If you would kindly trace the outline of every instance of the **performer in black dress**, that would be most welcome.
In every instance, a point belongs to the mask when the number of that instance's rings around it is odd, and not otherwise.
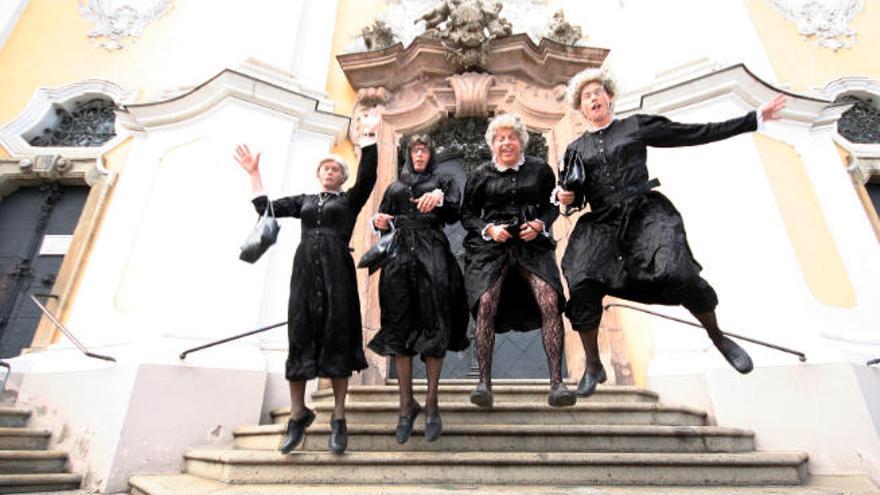
[[[288,312],[289,354],[286,363],[286,377],[290,383],[291,413],[286,436],[279,449],[283,453],[289,453],[301,442],[305,430],[315,418],[314,412],[306,407],[304,399],[306,381],[318,377],[330,378],[336,404],[331,422],[330,450],[335,453],[343,453],[347,445],[347,428],[345,418],[345,400],[349,376],[367,367],[362,345],[362,326],[354,263],[348,245],[358,213],[369,197],[377,179],[377,154],[375,142],[375,126],[379,119],[373,116],[366,138],[361,141],[361,156],[356,183],[347,191],[340,191],[348,176],[348,167],[341,158],[331,155],[320,161],[316,172],[322,191],[317,194],[301,194],[272,201],[275,216],[300,218],[301,222],[301,239],[295,254],[291,279]],[[252,189],[257,196],[252,202],[260,215],[268,205],[259,170],[260,154],[253,155],[245,144],[236,148],[236,160],[250,176]]]
[[[543,160],[524,156],[523,151],[528,142],[528,134],[521,118],[511,114],[503,114],[493,119],[486,133],[486,141],[493,153],[493,159],[480,165],[470,176],[466,185],[462,210],[462,222],[468,233],[464,242],[467,254],[465,274],[469,306],[476,319],[475,336],[476,353],[480,369],[480,382],[469,399],[480,407],[492,407],[491,372],[495,333],[513,330],[524,331],[541,328],[549,365],[551,389],[548,399],[549,405],[557,407],[574,405],[577,396],[563,384],[561,371],[564,333],[561,318],[565,303],[564,295],[555,255],[555,242],[550,234],[550,228],[560,213],[549,201],[556,181],[553,171]]]
[[[419,354],[426,365],[428,390],[425,408],[426,418],[425,437],[429,442],[441,437],[442,425],[438,407],[438,384],[446,350],[461,351],[468,347],[467,328],[469,319],[463,276],[442,227],[459,220],[460,193],[452,176],[434,174],[434,151],[430,136],[414,135],[408,142],[405,163],[398,180],[388,186],[373,222],[376,229],[383,231],[396,228],[394,255],[382,268],[379,286],[381,314],[381,329],[367,346],[382,356],[393,356],[400,391],[400,412],[396,435],[398,443],[406,443],[421,407],[414,399],[412,389],[412,356]]]
[[[690,252],[681,215],[666,197],[653,189],[659,185],[659,180],[649,180],[646,164],[647,146],[662,147],[690,146],[713,142],[756,130],[760,120],[771,120],[786,103],[781,94],[758,111],[723,122],[706,124],[681,124],[656,115],[635,115],[617,120],[612,113],[616,87],[602,70],[592,69],[577,74],[568,85],[567,97],[571,105],[586,117],[588,130],[568,146],[564,160],[566,169],[559,174],[565,178],[569,167],[582,167],[585,173],[584,182],[568,191],[559,188],[552,194],[561,204],[582,208],[589,202],[592,210],[578,219],[561,264],[570,290],[570,300],[566,311],[574,329],[579,332],[586,355],[586,368],[577,390],[579,396],[586,397],[594,393],[597,384],[607,379],[599,357],[597,340],[603,297],[609,295],[650,304],[683,305],[701,322],[714,344],[730,364],[741,373],[749,373],[754,366],[747,352],[720,332],[714,311],[718,301],[715,291],[700,275],[701,267]]]

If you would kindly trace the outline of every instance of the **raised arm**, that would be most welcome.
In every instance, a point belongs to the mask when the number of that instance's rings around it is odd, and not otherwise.
[[[236,146],[234,158],[235,160],[249,176],[251,185],[252,193],[254,197],[252,201],[258,214],[262,215],[268,205],[268,201],[261,178],[259,166],[260,163],[261,153],[254,155],[246,144],[240,144]],[[299,217],[304,197],[302,194],[298,196],[288,197],[273,201],[272,205],[274,213],[276,217]]]
[[[361,155],[355,184],[347,191],[352,208],[359,211],[367,201],[375,185],[377,178],[377,167],[378,163],[377,146],[375,143],[363,147],[361,150]]]
[[[709,143],[725,139],[742,133],[756,131],[758,122],[756,112],[752,111],[744,116],[720,122],[699,124],[689,124],[674,122],[665,117],[654,115],[638,115],[639,134],[646,145],[656,147],[668,147],[691,146]]]

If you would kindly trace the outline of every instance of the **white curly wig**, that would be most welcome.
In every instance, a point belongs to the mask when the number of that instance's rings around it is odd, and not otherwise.
[[[617,93],[617,87],[615,82],[607,69],[603,68],[596,69],[592,68],[583,70],[571,78],[568,84],[564,99],[571,108],[578,111],[580,110],[581,96],[584,86],[593,82],[599,82],[612,99]]]
[[[327,162],[334,162],[338,164],[341,168],[342,175],[342,179],[341,183],[345,183],[348,179],[350,174],[349,168],[347,164],[341,156],[334,154],[328,154],[320,159],[316,168],[316,177],[319,172],[321,165]]]
[[[487,128],[485,136],[485,140],[491,151],[495,133],[500,129],[512,129],[517,132],[523,152],[527,146],[529,138],[526,126],[522,120],[518,115],[506,113],[498,115],[491,120]]]

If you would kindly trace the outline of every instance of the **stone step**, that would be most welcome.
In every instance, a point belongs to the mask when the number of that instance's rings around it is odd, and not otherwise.
[[[713,495],[850,495],[856,492],[825,486],[753,486],[745,487],[723,486],[693,488],[649,485],[645,486],[593,486],[505,485],[422,484],[416,485],[357,485],[353,484],[337,485],[317,484],[273,485],[239,484],[231,485],[186,474],[168,475],[139,475],[130,479],[131,495],[329,495],[496,495]]]
[[[14,428],[0,427],[0,450],[45,450],[47,449],[51,432],[44,430],[24,428]]]
[[[0,407],[0,427],[9,428],[14,428],[25,427],[30,416],[31,412],[27,410],[24,410],[13,407]]]
[[[540,425],[637,425],[702,426],[706,424],[706,412],[684,406],[673,406],[656,403],[581,403],[565,408],[552,408],[544,404],[499,404],[490,409],[482,409],[470,404],[440,402],[439,408],[445,425],[521,425],[525,424]],[[396,402],[348,403],[346,409],[347,424],[354,426],[359,424],[396,425],[400,408]],[[317,415],[316,424],[328,424],[333,410],[332,403],[320,403],[313,406]],[[272,411],[273,423],[286,423],[289,418],[289,408]]]
[[[513,385],[493,384],[493,392],[495,403],[546,403],[550,385],[546,381],[541,384]],[[658,394],[650,390],[629,386],[599,386],[595,394],[587,399],[579,399],[580,402],[592,403],[597,402],[657,402]],[[354,402],[390,402],[400,400],[397,386],[379,385],[377,386],[353,386],[349,388],[347,400]],[[477,382],[473,384],[441,384],[438,393],[439,401],[469,403],[470,394]],[[322,389],[312,394],[312,400],[315,404],[333,401],[332,389]],[[414,395],[419,402],[424,402],[427,391],[427,385],[414,384],[413,389]],[[574,391],[575,384],[568,387]]]
[[[27,474],[50,473],[61,473],[66,471],[68,456],[66,452],[60,451],[30,451],[0,450],[0,474]]]
[[[710,454],[571,453],[449,452],[354,452],[338,455],[322,452],[297,452],[286,456],[272,451],[246,450],[190,450],[185,455],[186,473],[233,484],[303,483],[366,484],[439,484],[452,482],[462,484],[554,485],[681,485],[695,486],[718,485],[801,485],[807,477],[806,453],[765,452]]]
[[[31,493],[52,492],[68,490],[75,490],[79,488],[81,483],[81,476],[76,474],[66,473],[53,473],[49,474],[4,474],[0,475],[0,494],[11,493]]]
[[[732,428],[708,427],[605,425],[444,425],[443,437],[434,442],[427,442],[423,436],[422,420],[418,420],[411,439],[404,445],[396,444],[394,425],[362,425],[354,424],[349,427],[349,451],[418,451],[495,452],[657,452],[692,453],[748,452],[754,450],[754,432]],[[286,430],[285,425],[275,424],[235,429],[234,434],[235,448],[250,450],[276,450]],[[323,452],[327,450],[330,427],[322,423],[309,427],[301,450]]]

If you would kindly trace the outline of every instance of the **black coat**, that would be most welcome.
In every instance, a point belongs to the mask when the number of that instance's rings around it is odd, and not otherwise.
[[[680,214],[666,197],[656,191],[649,191],[646,161],[648,146],[659,147],[691,146],[722,140],[742,133],[756,130],[757,124],[755,111],[744,116],[718,123],[700,124],[685,124],[673,122],[664,117],[651,115],[635,115],[612,122],[608,127],[592,133],[586,132],[567,147],[566,156],[576,154],[584,165],[586,180],[584,186],[575,189],[575,206],[582,207],[589,203],[592,211],[580,217],[571,235],[562,263],[562,269],[572,294],[589,282],[600,282],[616,295],[644,302],[678,303],[668,294],[653,293],[652,287],[696,277],[701,268],[691,254]]]
[[[479,299],[497,280],[506,265],[518,264],[548,283],[557,293],[560,313],[566,304],[555,255],[555,242],[551,236],[540,235],[529,243],[514,238],[505,243],[483,240],[482,231],[490,223],[497,225],[514,223],[518,224],[537,219],[542,220],[548,233],[559,212],[550,202],[550,196],[555,186],[556,179],[552,169],[542,160],[527,156],[519,170],[499,171],[491,161],[482,164],[469,176],[465,189],[462,210],[462,223],[468,232],[464,242],[466,253],[465,276],[469,306],[475,318],[479,305]],[[526,331],[541,327],[541,313],[530,287],[523,278],[510,271],[503,283],[500,302],[495,321],[496,332],[502,333],[509,330]]]
[[[275,216],[301,218],[301,240],[296,250],[291,278],[288,311],[289,356],[286,365],[287,380],[306,380],[316,377],[346,377],[367,367],[362,344],[361,310],[354,265],[349,244],[357,216],[371,193],[377,178],[377,156],[376,145],[363,147],[356,182],[348,191],[337,194],[304,194],[273,200]],[[267,205],[267,197],[261,196],[254,199],[255,208],[261,215]]]
[[[413,172],[407,163],[401,176],[386,189],[378,211],[395,216],[394,224],[397,229],[395,236],[394,255],[382,268],[379,286],[381,314],[381,329],[367,346],[380,355],[415,355],[443,357],[447,350],[460,351],[468,347],[467,328],[469,319],[462,273],[443,231],[444,225],[455,223],[459,218],[460,193],[452,176]],[[438,188],[444,192],[443,205],[427,213],[421,213],[412,200]]]

